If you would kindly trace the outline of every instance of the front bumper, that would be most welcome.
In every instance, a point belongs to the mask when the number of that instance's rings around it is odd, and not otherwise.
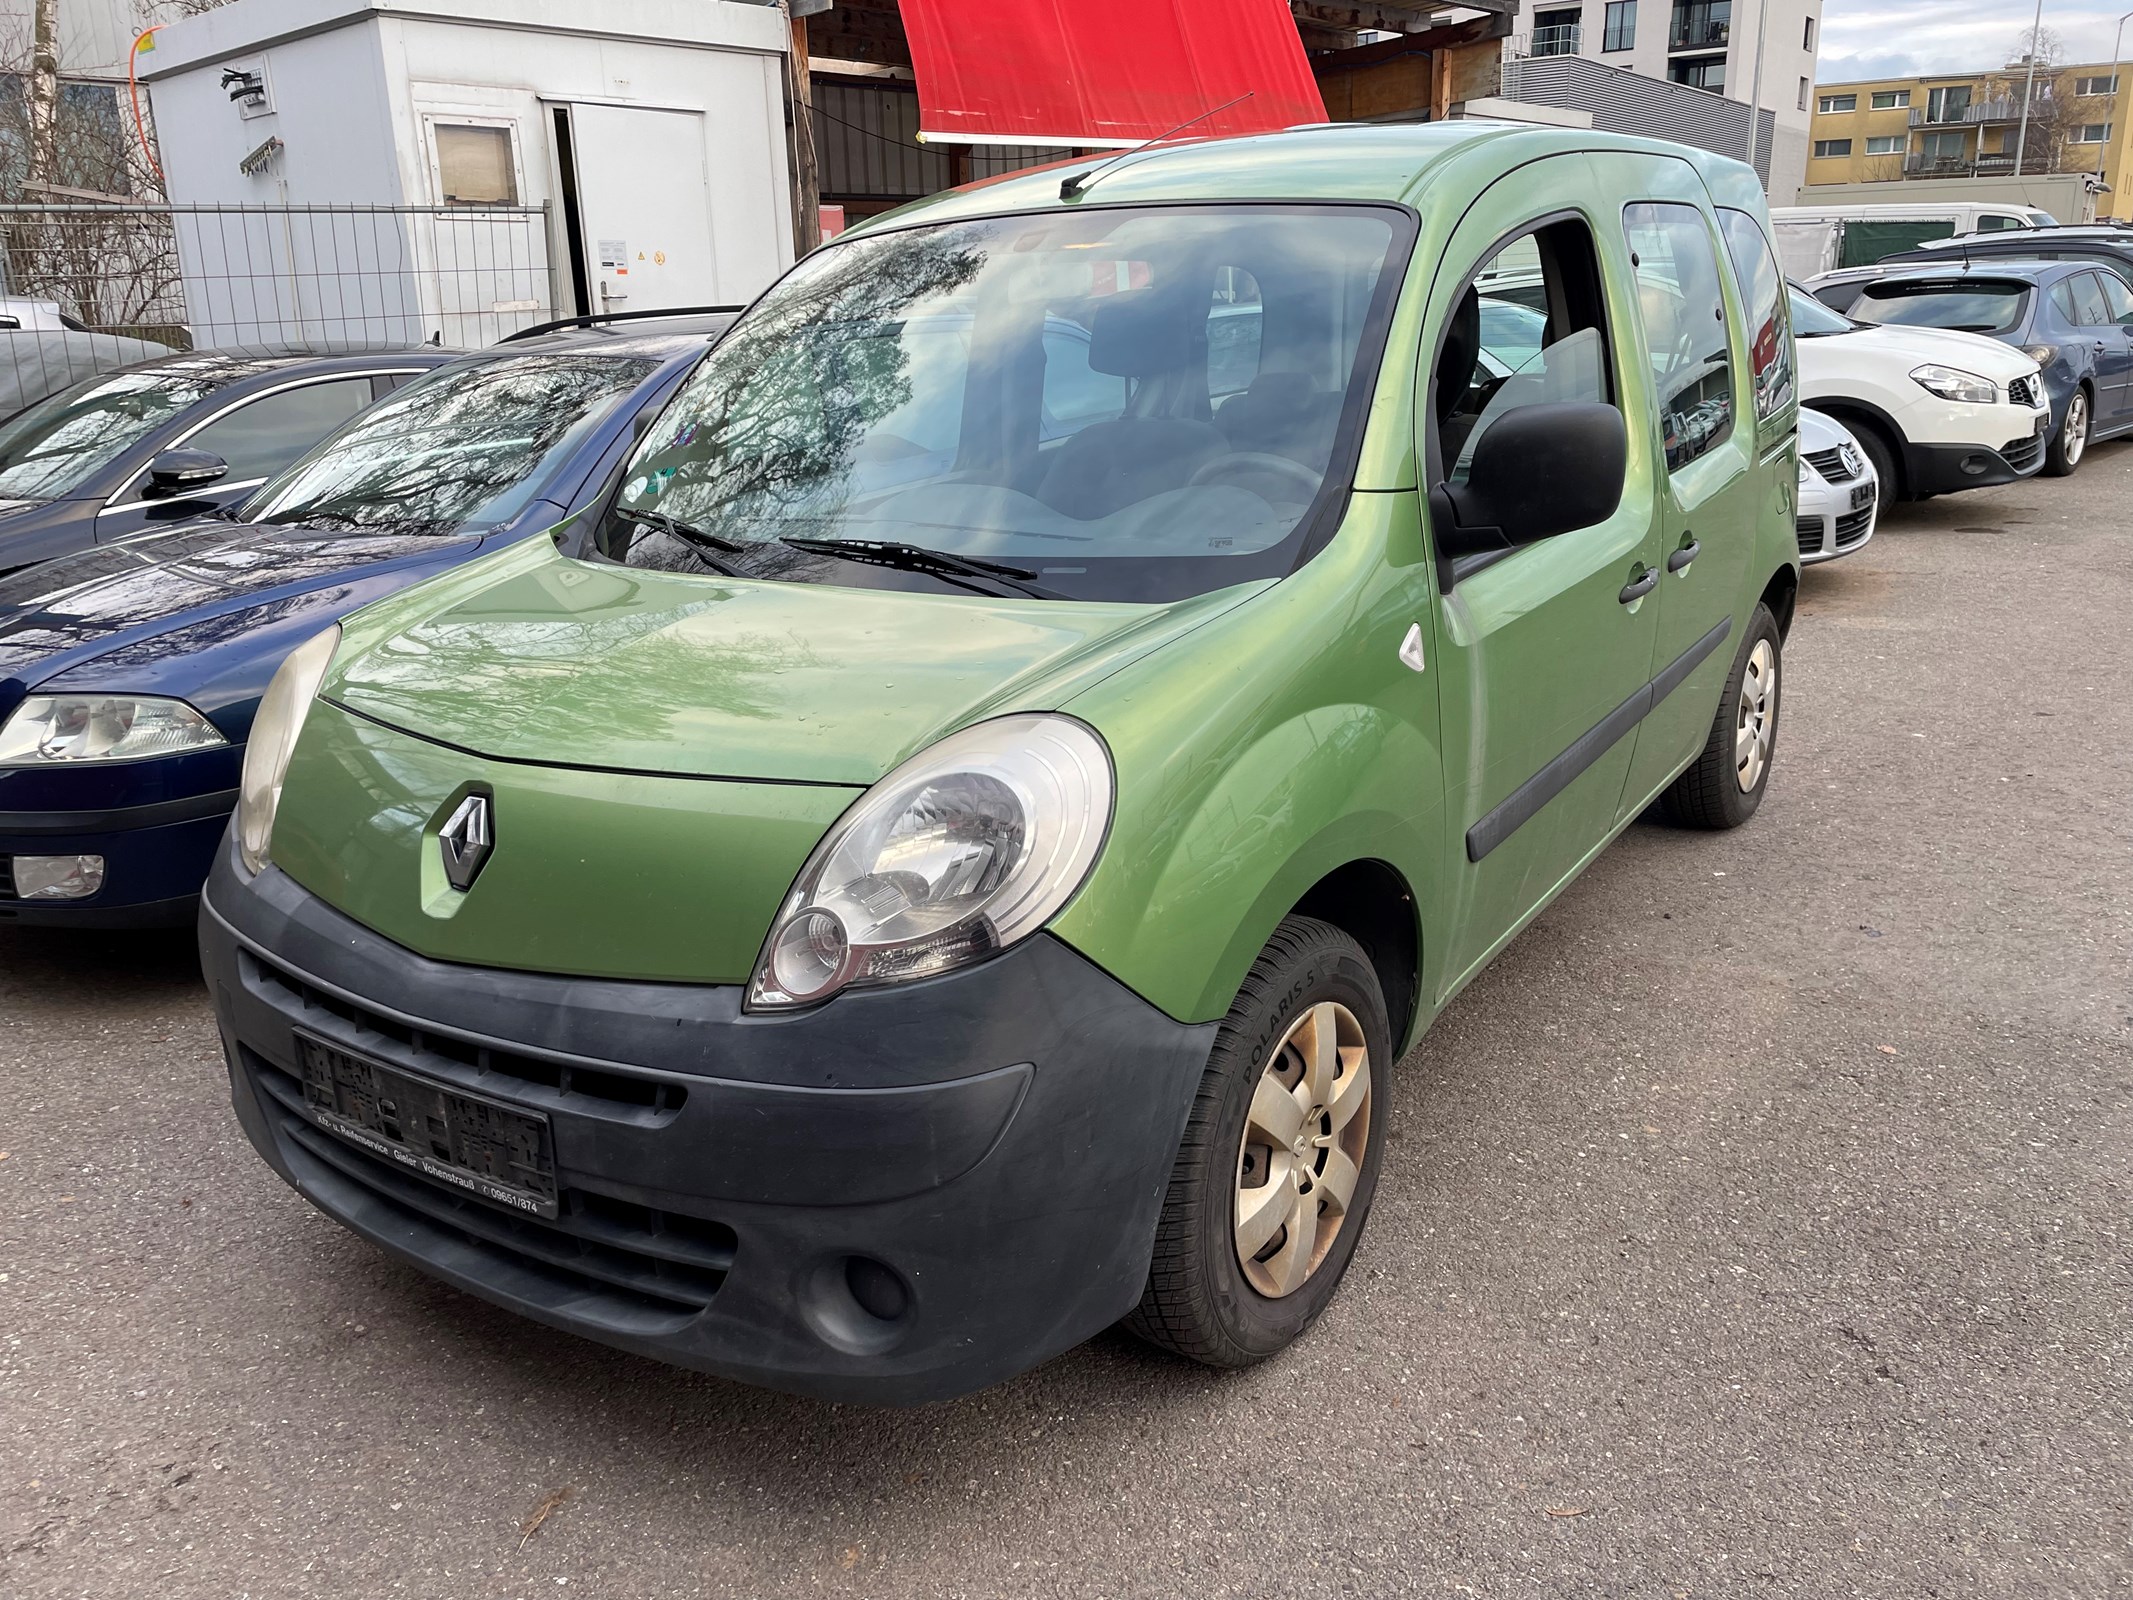
[[[12,897],[12,872],[0,871],[0,924],[89,928],[181,926],[194,920],[200,887],[216,854],[236,798],[232,790],[183,799],[103,811],[0,811],[0,867],[7,867],[17,855],[101,855],[107,860],[104,884],[97,894],[74,901],[25,900]]]
[[[1796,533],[1801,564],[1809,565],[1832,560],[1863,547],[1873,536],[1877,510],[1871,477],[1835,483],[1820,480],[1802,485],[1796,511]],[[1864,505],[1854,505],[1854,487],[1864,487],[1867,492]]]
[[[238,1120],[270,1166],[328,1215],[422,1270],[544,1323],[679,1365],[824,1398],[907,1405],[948,1397],[1006,1378],[1082,1341],[1129,1311],[1143,1289],[1159,1207],[1216,1026],[1177,1024],[1048,934],[979,967],[902,989],[847,994],[812,1012],[777,1017],[742,1014],[737,988],[563,978],[434,962],[369,932],[274,870],[248,880],[224,849],[200,910],[203,959],[224,1040]],[[293,1040],[300,1027],[337,1045],[550,1118],[562,1214],[546,1223],[408,1173],[322,1131],[306,1113]]]

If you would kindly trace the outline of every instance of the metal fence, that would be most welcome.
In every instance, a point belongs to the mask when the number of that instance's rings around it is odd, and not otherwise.
[[[434,342],[453,348],[478,348],[552,315],[558,300],[548,207],[268,205],[0,204],[0,408],[13,409],[82,376],[170,351],[262,347],[389,347]]]

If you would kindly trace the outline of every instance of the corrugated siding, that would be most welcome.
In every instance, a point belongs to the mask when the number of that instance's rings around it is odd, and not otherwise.
[[[825,197],[911,199],[937,192],[952,184],[949,149],[918,144],[919,104],[914,93],[871,85],[826,83],[818,79],[813,87],[820,190]],[[974,145],[968,149],[970,179],[984,178],[1057,159],[1063,152]]]
[[[1741,160],[1747,159],[1750,110],[1744,102],[1578,57],[1564,56],[1507,58],[1502,65],[1502,96],[1523,103],[1590,112],[1595,129],[1670,140]],[[1775,112],[1763,110],[1756,145],[1755,168],[1767,186]]]

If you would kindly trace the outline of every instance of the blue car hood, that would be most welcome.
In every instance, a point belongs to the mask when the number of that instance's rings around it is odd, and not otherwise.
[[[481,536],[361,536],[271,525],[205,520],[32,567],[0,579],[0,718],[31,689],[112,690],[173,695],[188,700],[237,739],[248,729],[253,703],[287,651],[344,614],[466,559],[482,545]]]

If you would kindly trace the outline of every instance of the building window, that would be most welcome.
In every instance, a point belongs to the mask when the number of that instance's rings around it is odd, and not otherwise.
[[[1857,108],[1857,97],[1855,93],[1825,95],[1820,98],[1818,109],[1821,114],[1844,113],[1854,112]]]
[[[2077,96],[2114,96],[2117,92],[2117,83],[2116,74],[2106,76],[2078,77],[2075,81],[2074,91]]]
[[[1811,88],[1810,79],[1803,77],[1799,80],[1797,108],[1803,111],[1807,109]]]
[[[1811,15],[1804,20],[1803,49],[1811,52],[1814,48],[1815,20]]]
[[[1919,154],[1929,163],[1946,164],[1965,162],[1968,157],[1966,132],[1958,131],[1922,134]]]
[[[520,201],[509,126],[441,123],[433,124],[440,191],[445,204],[468,205],[516,205]]]
[[[1670,61],[1668,74],[1670,81],[1715,92],[1723,91],[1725,83],[1725,57],[1713,57],[1701,59]]]
[[[1637,12],[1637,0],[1607,0],[1604,17],[1603,52],[1627,51],[1634,47]]]
[[[1910,102],[1910,90],[1881,91],[1873,92],[1870,98],[1870,108],[1874,110],[1884,110],[1908,107]]]
[[[1888,136],[1869,136],[1865,142],[1865,153],[1870,156],[1901,154],[1908,143],[1905,135],[1890,135]]]
[[[1852,154],[1853,141],[1848,138],[1819,140],[1814,142],[1813,153],[1816,158],[1845,158]]]
[[[1966,120],[1972,97],[1972,87],[1969,83],[1935,88],[1929,91],[1925,121],[1933,124],[1959,122]]]
[[[1678,0],[1673,9],[1669,46],[1672,50],[1723,48],[1729,39],[1731,0]]]
[[[2103,144],[2108,142],[2110,133],[2110,124],[2106,123],[2079,124],[2072,129],[2069,135],[2068,142],[2076,144]]]
[[[1536,56],[1573,55],[1580,53],[1581,31],[1580,27],[1581,9],[1571,8],[1536,12],[1531,53]]]

